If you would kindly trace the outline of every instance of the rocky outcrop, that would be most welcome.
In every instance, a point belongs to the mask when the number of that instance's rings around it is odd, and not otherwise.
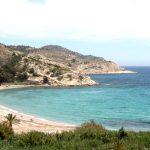
[[[57,63],[59,62],[54,62],[45,57],[41,55],[28,55],[24,57],[23,56],[21,63],[22,65],[26,65],[29,78],[28,77],[28,81],[34,82],[38,82],[43,85],[44,79],[42,78],[46,78],[47,80],[48,81],[44,84],[48,84],[52,86],[78,86],[91,85],[95,85],[96,83],[95,81],[91,80],[92,79],[88,76],[82,75],[77,71],[75,71],[71,69],[63,64]]]
[[[92,62],[91,64],[91,62],[87,64],[83,64],[78,66],[78,70],[84,74],[102,74],[117,73],[122,73],[120,72],[124,73],[125,71],[125,69],[120,67],[120,66],[110,61],[105,61],[103,62]]]

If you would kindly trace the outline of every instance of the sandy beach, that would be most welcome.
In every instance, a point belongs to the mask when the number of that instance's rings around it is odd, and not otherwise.
[[[16,118],[21,121],[18,123],[13,125],[13,130],[14,128],[15,133],[19,133],[33,131],[39,131],[49,133],[53,133],[72,130],[75,128],[75,125],[68,124],[59,122],[50,121],[45,119],[39,118],[32,116],[24,114],[14,110],[8,108],[0,105],[0,122],[4,121],[5,120],[4,116],[8,115],[10,113],[17,116]]]
[[[17,116],[17,120],[18,119],[21,121],[17,124],[15,124],[14,123],[13,128],[15,132],[15,133],[19,133],[33,131],[39,131],[49,133],[53,133],[72,130],[75,128],[75,125],[68,124],[59,122],[51,121],[41,118],[40,118],[33,116],[25,114],[22,113],[15,110],[10,109],[1,105],[0,106],[0,122],[4,121],[5,120],[4,116],[8,115],[10,113]],[[36,87],[36,88],[41,87],[49,87],[49,85],[15,85],[5,84],[0,86],[0,90],[11,89],[21,88],[25,88]]]
[[[3,84],[0,86],[0,90],[13,89],[26,88],[33,88],[31,87],[36,88],[41,88],[39,87],[43,88],[41,87],[45,88],[52,87],[50,85],[46,84],[37,85],[31,84],[27,85],[29,84],[20,85],[14,84],[10,84],[6,83],[8,84]]]

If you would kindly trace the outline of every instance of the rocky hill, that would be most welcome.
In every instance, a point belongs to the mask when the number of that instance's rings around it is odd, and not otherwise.
[[[22,83],[25,84],[35,84],[37,85],[42,84],[46,84],[52,86],[86,86],[95,85],[96,83],[95,81],[91,80],[89,76],[82,75],[81,73],[76,70],[74,70],[71,68],[62,63],[56,61],[52,61],[52,60],[44,56],[45,55],[30,53],[26,53],[26,51],[22,50],[24,48],[20,47],[20,49],[17,47],[8,46],[0,44],[0,51],[2,55],[1,54],[0,61],[2,62],[0,65],[0,82]],[[23,47],[26,48],[28,47]]]
[[[91,80],[87,74],[93,74],[116,73],[130,73],[111,61],[108,61],[101,57],[97,57],[89,55],[83,55],[78,53],[56,45],[50,45],[39,48],[35,48],[28,46],[7,46],[0,43],[0,82],[24,82],[40,84],[48,84],[52,86],[73,86],[92,85],[96,85],[95,81]]]
[[[74,52],[68,49],[64,48],[60,46],[54,45],[49,45],[39,48],[34,48],[27,46],[9,46],[9,48],[13,49],[18,50],[25,53],[29,55],[36,56],[40,55],[43,56],[52,61],[63,64],[74,70],[79,72],[82,74],[100,74],[119,73],[133,73],[129,71],[128,71],[111,61],[108,61],[106,60],[102,57],[97,57],[90,55],[83,55],[76,52]]]

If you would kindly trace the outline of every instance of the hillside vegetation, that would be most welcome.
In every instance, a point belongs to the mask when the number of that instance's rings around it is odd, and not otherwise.
[[[77,128],[73,131],[58,133],[52,134],[48,134],[40,132],[33,131],[28,133],[23,133],[19,135],[15,134],[13,131],[12,127],[7,125],[6,123],[1,123],[0,126],[0,150],[149,150],[150,148],[150,132],[130,132],[126,131],[122,128],[118,131],[109,131],[104,128],[100,125],[96,124],[94,121],[90,121],[92,122],[86,123]]]

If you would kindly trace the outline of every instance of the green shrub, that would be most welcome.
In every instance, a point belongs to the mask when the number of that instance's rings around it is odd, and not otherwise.
[[[49,80],[47,76],[44,76],[43,79],[43,83],[45,84],[49,83]]]
[[[71,74],[68,74],[67,76],[71,82],[73,79]]]
[[[24,58],[24,62],[27,63],[29,61],[28,58]]]
[[[81,81],[85,78],[81,75],[78,77],[80,81]]]
[[[29,146],[34,146],[43,145],[47,143],[48,143],[47,136],[45,133],[33,131],[32,132],[26,133],[19,136],[18,135],[18,140],[17,144],[20,146],[24,146],[22,147]]]
[[[3,82],[10,82],[14,80],[13,77],[14,77],[13,74],[12,74],[1,69],[0,72],[0,80],[1,84]]]
[[[120,129],[119,130],[117,134],[118,139],[121,140],[126,137],[128,136],[126,131],[125,131],[123,127]]]
[[[55,77],[55,75],[53,74],[51,74],[50,77]]]
[[[63,76],[58,76],[57,79],[59,81],[61,81],[63,78]]]
[[[47,75],[50,74],[50,71],[47,71],[46,73]]]
[[[29,73],[33,74],[35,72],[34,69],[35,68],[30,68],[29,71]]]
[[[19,73],[16,78],[16,80],[22,82],[27,80],[28,78],[28,76],[26,72],[22,72],[24,73]]]
[[[36,71],[35,73],[34,71],[33,75],[34,77],[38,77],[39,76]]]
[[[72,64],[70,63],[67,64],[69,65],[67,66],[72,67]]]
[[[106,132],[106,128],[105,130],[101,125],[97,124],[93,121],[87,123],[85,123],[80,127],[75,130],[75,132],[79,133],[80,137],[82,140],[85,139],[94,139],[96,138],[101,139],[104,135],[105,137]]]
[[[76,62],[76,59],[74,59],[70,60],[74,63]]]
[[[49,134],[33,131],[28,133],[24,133],[19,135],[11,136],[11,138],[4,138],[7,140],[0,140],[0,150],[141,150],[149,150],[150,148],[150,132],[134,132],[124,131],[124,129],[120,129],[119,131],[109,131],[105,129],[100,125],[96,123],[93,121],[85,123],[84,124],[72,131],[67,132]],[[118,138],[118,137],[122,137],[123,138]]]
[[[124,145],[122,141],[118,140],[114,142],[113,150],[127,150]]]
[[[11,82],[15,80],[15,75],[16,77],[17,73],[21,74],[22,73],[26,70],[26,67],[24,66],[21,67],[19,64],[20,60],[21,62],[22,56],[19,54],[13,53],[12,56],[11,60],[6,64],[1,67],[0,72],[0,82]]]
[[[63,70],[59,67],[56,67],[52,69],[51,72],[52,72],[54,77],[57,77],[63,74]]]
[[[2,140],[7,139],[12,136],[14,135],[14,133],[13,129],[9,127],[6,123],[2,122],[4,123],[0,123],[0,139]]]

